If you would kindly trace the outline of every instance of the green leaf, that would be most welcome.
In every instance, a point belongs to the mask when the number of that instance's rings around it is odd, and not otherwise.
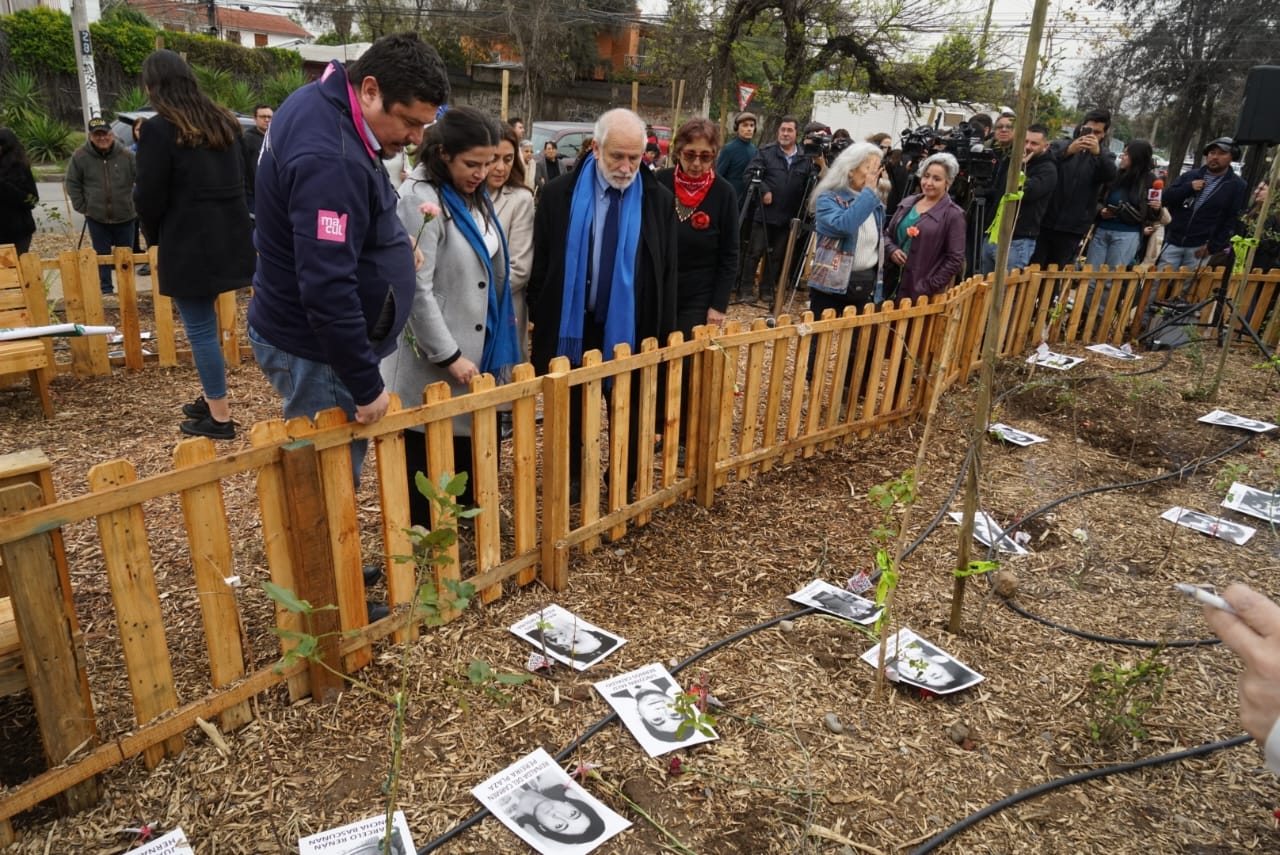
[[[495,675],[496,681],[503,685],[516,686],[521,685],[534,679],[534,676],[530,674],[512,673],[500,673]]]
[[[446,482],[444,488],[444,492],[455,499],[462,494],[465,490],[469,475],[465,472],[459,472]]]
[[[262,585],[265,592],[276,604],[287,611],[297,614],[311,614],[314,610],[308,601],[298,598],[292,590],[277,585],[269,581],[263,581]]]

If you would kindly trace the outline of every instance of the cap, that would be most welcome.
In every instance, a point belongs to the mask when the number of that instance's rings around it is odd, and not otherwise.
[[[759,123],[756,115],[750,112],[741,112],[734,120],[734,128],[736,132],[741,122],[749,121],[758,125]]]
[[[110,124],[100,116],[94,116],[88,123],[87,127],[90,134],[102,131],[110,132],[111,128]]]
[[[1219,149],[1235,158],[1237,149],[1233,139],[1230,137],[1220,137],[1207,144],[1202,151],[1202,155],[1207,155],[1209,151],[1215,148]]]

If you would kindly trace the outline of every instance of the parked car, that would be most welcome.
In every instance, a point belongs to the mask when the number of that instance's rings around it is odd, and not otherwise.
[[[155,111],[148,108],[134,111],[126,111],[118,113],[112,124],[112,130],[116,139],[127,147],[133,145],[134,141],[132,130],[134,122],[139,118],[148,119],[155,115]],[[255,118],[237,112],[233,112],[241,126],[243,132],[255,126]]]
[[[665,126],[661,126],[653,125],[653,129],[658,139],[658,143],[662,158],[667,157],[672,136],[672,128]]]
[[[534,122],[529,134],[535,153],[535,160],[539,161],[543,160],[543,149],[547,141],[555,142],[561,163],[567,166],[574,163],[585,141],[592,136],[594,129],[593,123],[572,122],[560,122]]]

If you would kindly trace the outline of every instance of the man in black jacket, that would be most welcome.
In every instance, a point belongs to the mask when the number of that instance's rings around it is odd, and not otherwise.
[[[581,168],[549,182],[543,190],[535,214],[533,266],[527,292],[533,331],[531,342],[532,363],[539,373],[545,373],[553,357],[565,356],[577,367],[586,351],[599,349],[608,360],[616,344],[627,343],[634,353],[645,338],[657,337],[661,343],[676,327],[676,221],[673,197],[641,163],[645,144],[645,123],[629,109],[614,109],[600,116],[593,131],[592,154]],[[581,392],[575,386],[569,425],[570,477],[576,483],[582,467]],[[638,423],[639,401],[633,396],[628,464],[629,481],[634,478],[637,442],[643,435],[652,438],[652,425],[642,432]]]
[[[1165,231],[1166,241],[1157,263],[1163,268],[1197,267],[1210,255],[1226,249],[1239,215],[1245,208],[1248,197],[1248,186],[1231,168],[1235,146],[1232,138],[1222,137],[1208,144],[1203,151],[1206,160],[1204,165],[1180,175],[1164,193],[1163,204],[1169,211],[1172,219]]]
[[[1042,221],[1059,180],[1058,170],[1049,152],[1048,129],[1043,124],[1033,124],[1027,130],[1022,161],[1025,174],[1021,200],[1010,246],[1007,270],[1026,269],[1038,244]],[[995,269],[997,244],[988,240],[984,247],[982,259],[982,271],[985,275]],[[1007,158],[996,176],[1002,188],[1011,160]]]
[[[245,131],[243,138],[251,162],[256,172],[256,166],[269,126],[274,114],[273,108],[266,104],[259,104],[254,107],[254,127]],[[247,200],[251,217],[254,213],[254,181],[251,175],[249,185],[250,189]]]
[[[776,142],[760,148],[748,166],[744,180],[749,184],[755,171],[761,174],[760,201],[754,214],[752,230],[738,287],[738,297],[743,298],[754,293],[755,275],[761,256],[765,256],[765,265],[759,287],[759,300],[768,303],[772,302],[775,283],[787,280],[782,266],[791,220],[800,214],[812,174],[815,178],[821,168],[815,160],[805,155],[797,143],[798,119],[788,115],[780,119]]]
[[[1116,179],[1117,166],[1111,153],[1104,145],[1111,118],[1108,110],[1092,110],[1085,115],[1072,141],[1058,140],[1053,143],[1050,150],[1058,166],[1057,188],[1042,224],[1033,262],[1044,266],[1055,264],[1064,267],[1077,263],[1082,240],[1096,219],[1101,189]]]

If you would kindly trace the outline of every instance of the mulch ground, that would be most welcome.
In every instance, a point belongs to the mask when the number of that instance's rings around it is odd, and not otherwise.
[[[685,685],[704,677],[722,703],[718,741],[681,753],[682,772],[673,776],[669,757],[648,759],[618,723],[588,740],[571,761],[595,763],[607,784],[588,788],[635,825],[599,851],[648,854],[677,850],[625,800],[636,804],[689,850],[700,853],[895,852],[911,848],[978,809],[1032,786],[1084,771],[1237,736],[1236,657],[1220,647],[1167,648],[1154,655],[1169,668],[1163,695],[1140,719],[1147,736],[1094,741],[1089,723],[1104,720],[1088,675],[1096,665],[1139,664],[1151,651],[1084,639],[1013,613],[979,577],[966,585],[963,632],[948,634],[958,529],[949,521],[929,527],[950,499],[968,443],[973,388],[947,395],[933,429],[909,531],[928,535],[903,564],[894,617],[985,675],[977,687],[940,699],[891,685],[878,695],[874,671],[857,658],[872,642],[842,622],[810,613],[718,647],[679,675]],[[685,501],[656,514],[653,523],[570,563],[570,589],[557,595],[536,584],[479,606],[409,647],[412,702],[400,799],[418,847],[448,832],[477,809],[470,787],[540,746],[555,754],[609,712],[590,683],[656,661],[672,666],[723,638],[797,610],[785,597],[815,577],[838,583],[873,562],[875,513],[866,490],[913,467],[923,426],[858,441],[725,487],[710,510]],[[297,836],[379,813],[388,759],[389,709],[367,693],[350,690],[336,704],[290,703],[280,688],[257,699],[258,720],[229,736],[226,757],[199,731],[188,732],[185,752],[149,772],[136,760],[103,775],[103,803],[65,819],[44,807],[18,819],[18,852],[117,853],[132,842],[116,830],[148,822],[183,827],[199,853],[295,852]],[[1194,421],[1214,406],[1275,421],[1279,383],[1254,352],[1236,348],[1219,399],[1212,405],[1182,398],[1210,377],[1218,350],[1206,345],[1124,364],[1068,347],[1089,361],[1065,375],[1006,361],[997,373],[995,418],[1051,440],[1026,449],[982,440],[981,505],[1004,524],[1084,489],[1151,478],[1213,455],[1247,435]],[[1264,525],[1245,547],[1214,540],[1157,519],[1172,504],[1213,512],[1221,500],[1223,475],[1275,490],[1280,449],[1274,436],[1257,436],[1239,449],[1176,479],[1071,499],[1027,523],[1031,555],[1003,560],[1017,576],[1016,604],[1050,622],[1117,639],[1194,640],[1207,634],[1198,609],[1172,590],[1172,583],[1247,581],[1272,596],[1280,595],[1280,537]],[[1280,788],[1250,744],[1050,791],[979,822],[940,850],[969,853],[1181,853],[1280,852],[1273,810],[1280,806]],[[170,469],[181,405],[199,390],[192,368],[55,381],[57,417],[46,422],[27,388],[0,389],[0,450],[40,447],[53,461],[60,496],[83,494],[91,465],[123,456],[143,475]],[[515,689],[505,707],[457,684],[474,657],[501,671],[520,671],[530,650],[506,631],[516,620],[553,601],[625,637],[629,643],[585,674],[561,668]],[[179,507],[175,499],[147,506],[148,536],[157,567],[180,701],[197,697],[208,676]],[[91,528],[66,532],[103,739],[132,728],[110,600]],[[269,606],[256,585],[267,575],[256,530],[252,480],[245,478],[225,486],[228,513],[238,532],[236,570],[247,583],[240,596],[257,664],[276,657]],[[12,786],[40,768],[30,704],[19,697],[0,700],[3,784]],[[278,404],[255,367],[247,364],[230,372],[235,415],[243,427],[278,414]],[[524,845],[491,817],[444,843],[442,853],[520,853]],[[386,687],[396,683],[402,650],[386,643],[361,677]],[[367,557],[378,556],[372,465],[359,497]],[[824,726],[827,713],[838,715],[843,734]]]

